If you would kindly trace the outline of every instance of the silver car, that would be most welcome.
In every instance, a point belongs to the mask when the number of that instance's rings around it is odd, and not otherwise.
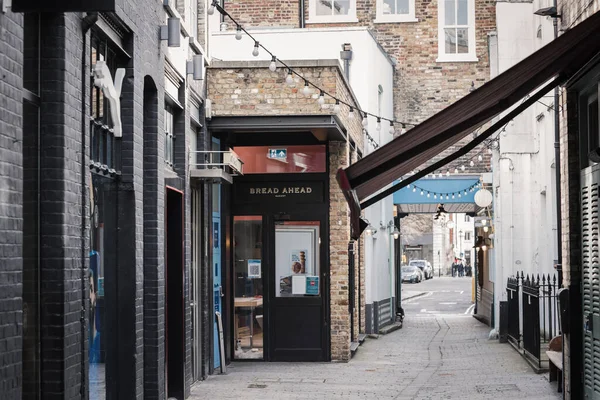
[[[412,260],[409,262],[409,266],[414,266],[419,268],[422,272],[426,280],[429,279],[433,278],[433,270],[430,263],[426,260]]]

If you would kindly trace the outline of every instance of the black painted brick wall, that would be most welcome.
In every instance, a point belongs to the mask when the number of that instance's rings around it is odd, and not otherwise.
[[[22,127],[22,105],[21,101],[23,50],[23,19],[21,15],[9,12],[5,14],[0,13],[0,52],[3,56],[0,60],[0,131],[0,399],[13,400],[21,399],[22,381],[22,353],[21,342],[22,320],[22,231],[23,224],[22,205],[23,200]]]

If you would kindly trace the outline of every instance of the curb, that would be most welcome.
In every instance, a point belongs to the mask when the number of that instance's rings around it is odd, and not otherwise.
[[[406,297],[401,297],[401,300],[406,300],[415,298],[423,296],[427,294],[429,292],[420,292],[420,293]]]

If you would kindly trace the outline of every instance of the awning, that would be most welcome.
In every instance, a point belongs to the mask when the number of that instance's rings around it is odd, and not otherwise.
[[[337,179],[350,206],[352,221],[352,237],[356,239],[360,235],[359,216],[361,209],[388,195],[445,164],[463,155],[497,130],[500,123],[509,120],[581,69],[600,52],[600,11],[514,66],[437,114],[347,168],[338,170]],[[386,186],[435,157],[498,115],[528,96],[522,103],[467,146],[459,151],[393,187],[368,199]]]

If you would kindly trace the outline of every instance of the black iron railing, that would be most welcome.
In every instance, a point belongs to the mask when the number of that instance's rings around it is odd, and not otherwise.
[[[557,297],[558,283],[555,275],[526,275],[522,272],[515,277],[508,278],[507,283],[508,309],[508,338],[518,349],[522,349],[524,354],[538,369],[543,367],[543,349],[553,337],[559,334],[557,311]]]
[[[509,340],[519,347],[520,345],[520,320],[519,297],[519,278],[517,274],[517,277],[509,277],[507,283],[508,314],[508,322],[507,331]]]

